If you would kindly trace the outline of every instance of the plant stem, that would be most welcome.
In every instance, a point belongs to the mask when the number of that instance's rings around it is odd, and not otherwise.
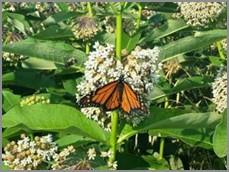
[[[226,58],[223,52],[223,49],[220,41],[218,41],[215,43],[219,54],[221,59],[225,60]]]
[[[118,113],[117,111],[113,111],[111,115],[111,133],[110,142],[112,155],[111,156],[109,159],[109,162],[112,163],[114,162],[116,158],[117,141],[117,137],[118,119]],[[120,11],[116,16],[116,55],[117,59],[121,60],[121,52],[122,40],[122,12]]]
[[[112,154],[109,160],[110,163],[113,163],[115,161],[116,157],[117,141],[117,136],[118,120],[118,113],[117,111],[113,111],[111,115],[111,135],[110,140],[111,150]]]
[[[85,47],[86,45],[85,50],[86,55],[88,55],[90,51],[90,46],[88,41],[87,40]]]
[[[122,44],[122,14],[120,11],[116,16],[116,55],[117,59],[121,60],[121,56]]]
[[[160,142],[159,156],[160,161],[163,157],[164,147],[164,138],[161,137]]]
[[[137,5],[138,7],[138,16],[136,24],[136,29],[139,29],[141,20],[142,8],[143,7],[139,4]]]
[[[92,7],[90,2],[87,2],[88,15],[91,17],[93,16]]]

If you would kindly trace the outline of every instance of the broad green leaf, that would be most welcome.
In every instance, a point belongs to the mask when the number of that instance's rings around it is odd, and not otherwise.
[[[68,145],[75,144],[80,145],[78,144],[86,143],[94,141],[94,140],[87,138],[85,138],[85,137],[73,134],[69,135],[67,135],[55,141],[58,145],[58,146],[63,147]]]
[[[172,19],[169,20],[164,24],[158,28],[154,29],[150,33],[146,34],[146,39],[145,37],[142,41],[150,42],[151,41],[155,41],[167,36],[174,33],[187,28],[189,27],[182,19],[176,20],[170,20]]]
[[[174,94],[183,91],[199,88],[208,87],[213,80],[213,79],[207,76],[193,76],[193,77],[181,79],[178,79],[178,80],[173,88],[165,88],[155,87],[152,92],[150,96],[151,98],[151,100],[156,100],[172,94]]]
[[[61,28],[57,25],[53,25],[46,28],[46,29],[33,36],[35,38],[44,40],[59,39],[67,38],[72,37],[74,36],[72,32],[69,28]]]
[[[52,70],[57,69],[57,68],[54,62],[51,61],[38,58],[31,57],[23,61],[22,62],[22,67],[24,68],[31,69],[46,70]]]
[[[163,60],[167,58],[171,58],[175,56],[191,52],[198,49],[205,48],[217,41],[218,41],[227,37],[227,30],[217,29],[213,30],[199,32],[195,32],[195,34],[194,35],[185,37],[175,41],[169,43],[161,47],[161,49],[160,58]]]
[[[76,109],[72,107],[64,105],[52,104],[36,104],[36,105],[20,107],[18,106],[14,107],[3,116],[3,128],[8,128],[13,127],[19,124],[23,124],[29,128],[33,130],[46,131],[58,131],[70,128],[74,128],[75,134],[81,134],[99,141],[107,142],[107,133],[95,122],[86,118],[86,116]]]
[[[202,147],[206,149],[211,149],[212,147],[211,137],[210,133],[206,131],[203,129],[171,129],[166,128],[162,129],[155,129],[149,130],[149,134],[152,135],[156,135],[160,134],[161,137],[170,137],[174,138],[179,139],[185,143],[191,145],[191,146],[195,146]]]
[[[213,127],[221,118],[221,116],[214,112],[198,113],[184,113],[184,111],[182,111],[175,109],[166,109],[154,107],[150,108],[151,115],[136,127],[132,127],[131,125],[127,124],[124,126],[120,134],[120,136],[118,140],[118,143],[120,143],[124,140],[138,133],[147,132],[147,130],[154,129],[161,129],[168,128],[179,129],[204,128]]]
[[[223,158],[221,157],[225,157],[227,154],[228,146],[227,141],[228,143],[227,132],[227,110],[224,110],[226,111],[222,114],[220,115],[223,115],[222,121],[216,126],[215,132],[213,136],[213,149],[217,156]]]
[[[10,18],[11,22],[14,26],[15,27],[21,32],[25,34],[26,34],[26,31],[29,31],[30,27],[30,26],[26,19],[25,20],[25,16],[21,14],[8,12],[5,12],[2,14]]]
[[[20,125],[16,125],[16,126],[4,129],[3,136],[3,138],[9,138],[9,139],[13,137],[17,136],[21,133],[28,133],[26,134],[32,133],[32,130],[31,130],[24,125],[22,124],[18,124]]]
[[[13,93],[7,90],[3,90],[3,109],[6,113],[8,111],[13,107],[18,104],[19,104],[20,100],[20,95],[13,94]]]
[[[61,11],[63,12],[56,13],[50,16],[42,22],[46,25],[47,25],[59,23],[59,22],[67,20],[77,16],[78,14],[75,12],[65,12]]]
[[[54,87],[57,85],[53,77],[52,76],[47,74],[48,73],[43,73],[39,71],[34,70],[30,70],[26,69],[28,70],[18,70],[14,72],[8,73],[3,75],[3,85],[7,86],[10,85],[15,85],[30,88],[34,89],[45,88]]]
[[[135,48],[138,43],[139,39],[140,41],[141,33],[138,33],[132,36],[130,36],[124,32],[122,34],[122,49],[125,49],[129,52]]]
[[[38,39],[28,38],[28,39],[17,42],[10,44],[8,44],[3,47],[3,51],[22,55],[32,57],[40,58],[51,61],[57,63],[65,64],[70,58],[74,58],[77,60],[77,64],[81,64],[84,62],[86,55],[82,50],[76,49],[70,45],[62,41],[39,40]]]

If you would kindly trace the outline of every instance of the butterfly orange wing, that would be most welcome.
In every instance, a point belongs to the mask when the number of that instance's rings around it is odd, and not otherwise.
[[[121,107],[124,112],[129,113],[133,110],[138,109],[142,110],[142,108],[141,104],[137,95],[131,87],[126,83],[124,83],[122,98]]]
[[[84,107],[87,106],[101,106],[105,109],[103,110],[112,110],[118,108],[119,106],[120,93],[118,89],[118,81],[114,81],[105,85],[100,88],[97,89],[93,94],[89,95],[88,95],[84,97],[80,100],[80,105]]]

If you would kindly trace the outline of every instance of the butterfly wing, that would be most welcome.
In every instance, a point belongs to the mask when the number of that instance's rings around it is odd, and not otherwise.
[[[139,110],[137,109],[141,110],[143,109],[141,105],[141,101],[140,103],[138,96],[137,95],[131,87],[126,83],[124,83],[123,91],[122,96],[122,98],[121,107],[124,112],[129,113],[133,110]]]
[[[102,87],[97,89],[95,92],[90,95],[84,96],[80,101],[80,103],[81,107],[94,106],[101,106],[105,109],[103,110],[112,110],[118,108],[119,105],[120,93],[118,89],[118,81],[114,81],[107,84]]]

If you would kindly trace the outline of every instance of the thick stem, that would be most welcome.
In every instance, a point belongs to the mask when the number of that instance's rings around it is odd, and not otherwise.
[[[164,145],[164,138],[161,138],[160,140],[160,144],[159,155],[159,159],[163,159]]]
[[[88,55],[90,51],[90,46],[88,41],[87,40],[85,47],[85,53]]]
[[[142,8],[140,4],[138,4],[138,17],[136,23],[136,29],[139,29],[141,20]]]
[[[117,59],[119,59],[120,61],[121,57],[122,43],[122,14],[120,11],[116,16],[116,55]]]
[[[118,119],[118,113],[117,111],[113,111],[112,113],[111,120],[111,135],[110,140],[111,150],[112,154],[109,160],[110,163],[112,163],[114,162],[116,158],[117,141],[117,137]],[[122,14],[120,11],[116,16],[116,56],[118,60],[121,60],[121,55],[122,37]]]
[[[93,16],[92,7],[90,2],[87,2],[88,15],[91,17]]]
[[[117,136],[118,120],[118,113],[117,111],[113,111],[111,115],[111,135],[110,140],[111,150],[112,154],[109,160],[111,164],[112,163],[115,161],[116,157],[117,141]]]

